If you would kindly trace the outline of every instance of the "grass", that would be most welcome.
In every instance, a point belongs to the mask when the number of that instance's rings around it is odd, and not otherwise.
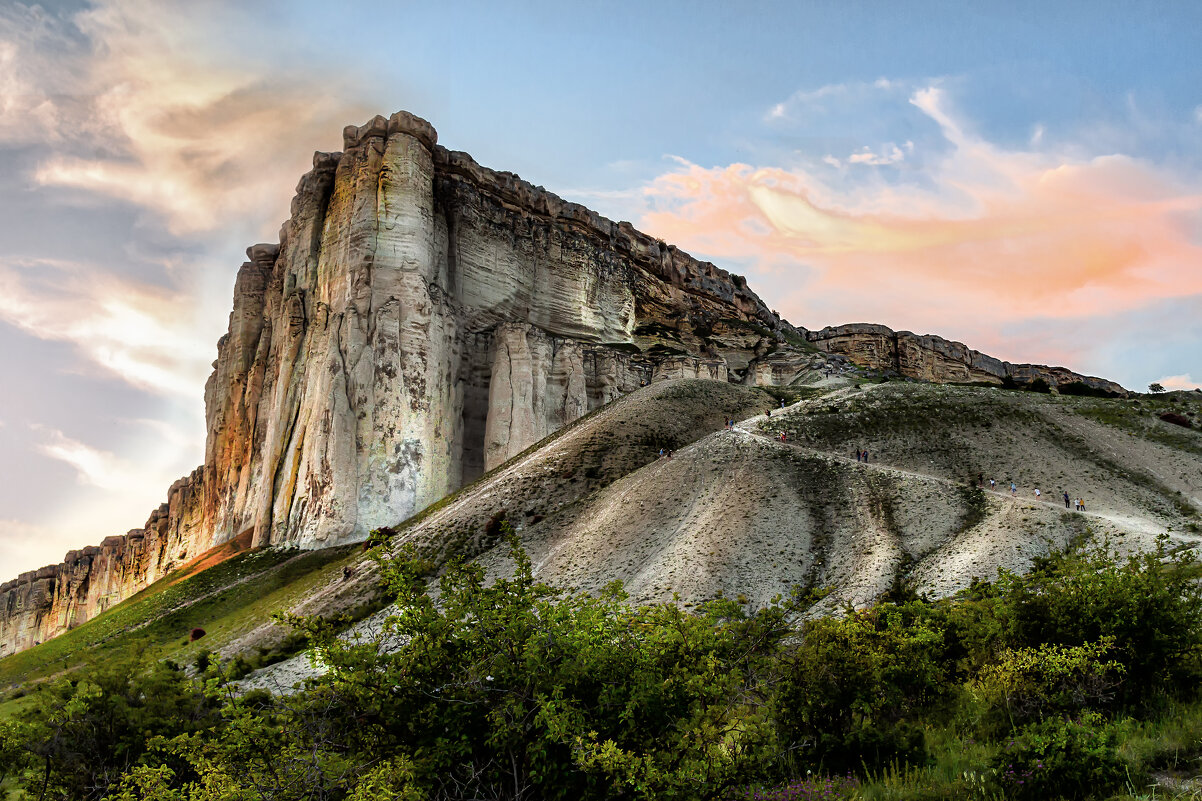
[[[1202,404],[1174,403],[1168,400],[1142,398],[1137,400],[1115,400],[1085,399],[1070,406],[1075,413],[1161,445],[1202,455],[1202,434],[1161,421],[1157,415],[1166,412],[1189,412],[1192,405],[1193,417],[1197,420]]]
[[[34,682],[130,648],[145,650],[150,656],[189,664],[202,649],[213,650],[269,620],[272,613],[286,609],[339,574],[343,565],[357,558],[358,545],[311,551],[272,549],[242,552],[221,563],[181,580],[176,575],[168,576],[93,619],[45,643],[0,660],[0,688]],[[207,635],[193,644],[188,641],[189,632],[196,627],[205,629]]]
[[[891,764],[879,769],[869,770],[858,785],[844,794],[833,797],[870,801],[958,801],[965,799],[980,801],[1003,801],[1005,797],[990,789],[986,769],[1000,745],[978,740],[961,730],[961,723],[950,722],[944,725],[929,725],[923,729],[931,761],[925,765]],[[1187,790],[1175,792],[1159,783],[1167,779],[1185,779],[1197,776],[1202,766],[1202,701],[1171,702],[1151,720],[1120,719],[1113,724],[1117,733],[1116,753],[1130,766],[1126,789],[1110,799],[1200,799],[1202,792]]]

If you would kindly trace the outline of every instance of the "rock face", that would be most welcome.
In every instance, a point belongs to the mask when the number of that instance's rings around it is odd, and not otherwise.
[[[67,556],[63,564],[24,574],[0,588],[0,654],[22,650],[85,621],[202,552],[249,531],[254,545],[289,544],[312,548],[363,538],[371,529],[402,520],[575,419],[642,384],[667,377],[741,378],[756,353],[782,337],[805,337],[774,313],[736,276],[506,173],[485,169],[466,155],[439,147],[430,124],[403,111],[344,131],[344,153],[316,153],[313,170],[301,179],[278,245],[253,245],[237,277],[230,320],[205,390],[208,428],[205,465],[172,487],[169,499],[142,528]]]
[[[0,586],[0,655],[26,649],[89,619],[195,557],[232,539],[315,548],[361,539],[378,526],[395,524],[529,447],[543,437],[639,385],[668,378],[702,378],[762,385],[790,383],[812,363],[813,347],[877,368],[935,381],[1043,377],[1053,384],[1071,380],[1118,387],[1061,370],[998,362],[956,343],[875,326],[847,326],[810,333],[782,321],[739,277],[519,179],[437,145],[432,125],[404,111],[344,130],[344,153],[315,153],[312,170],[300,179],[279,243],[252,246],[237,276],[229,324],[205,389],[207,440],[204,465],[171,487],[168,499],[141,528],[67,555],[63,563],[30,572]]]
[[[962,343],[948,340],[932,335],[916,335],[907,331],[894,331],[882,325],[868,324],[850,324],[806,332],[807,339],[823,351],[845,355],[855,363],[876,370],[891,371],[899,375],[939,383],[966,383],[979,382],[1000,384],[1008,378],[1023,384],[1042,378],[1051,388],[1074,383],[1122,397],[1128,396],[1126,390],[1116,383],[1105,379],[1078,374],[1065,368],[1026,364],[1011,364],[971,349]]]

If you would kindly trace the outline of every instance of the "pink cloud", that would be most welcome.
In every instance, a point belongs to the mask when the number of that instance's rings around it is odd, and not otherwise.
[[[653,234],[714,259],[755,264],[759,289],[784,315],[805,326],[870,319],[935,332],[956,331],[983,349],[998,341],[997,326],[1039,318],[1088,318],[1140,308],[1161,299],[1202,293],[1202,191],[1148,162],[1118,154],[1085,159],[1064,154],[1001,149],[974,134],[949,109],[940,89],[933,87],[914,93],[912,105],[937,123],[950,149],[924,172],[923,183],[832,186],[811,172],[736,164],[708,169],[690,163],[657,178],[646,190],[654,209],[640,221]],[[1034,351],[1066,361],[1074,354],[1035,343]]]
[[[1154,382],[1160,384],[1167,390],[1192,390],[1202,388],[1202,384],[1193,380],[1191,374],[1183,374],[1163,377]]]

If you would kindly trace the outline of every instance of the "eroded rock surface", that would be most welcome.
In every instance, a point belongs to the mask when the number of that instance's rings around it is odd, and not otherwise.
[[[894,331],[883,325],[869,324],[848,324],[807,332],[808,340],[823,351],[845,355],[857,364],[876,370],[891,371],[899,375],[939,383],[972,383],[977,382],[1001,384],[1007,377],[1022,385],[1041,378],[1052,388],[1076,383],[1122,397],[1128,394],[1118,383],[1097,377],[1081,375],[1065,368],[1026,364],[1011,364],[971,349],[962,343],[931,335],[916,335],[908,331]]]
[[[171,488],[169,500],[142,528],[68,555],[64,563],[21,576],[0,588],[0,654],[24,649],[83,622],[204,551],[249,531],[256,546],[282,543],[315,548],[363,538],[375,527],[396,523],[513,456],[548,434],[626,392],[660,378],[688,376],[728,380],[728,364],[745,371],[758,343],[805,336],[767,308],[741,278],[508,174],[481,167],[468,155],[439,147],[431,124],[402,111],[344,131],[344,153],[316,153],[312,171],[301,178],[278,244],[254,245],[238,274],[229,326],[205,389],[208,428],[205,465]]]

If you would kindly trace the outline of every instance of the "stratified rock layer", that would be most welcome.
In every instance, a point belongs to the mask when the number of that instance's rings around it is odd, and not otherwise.
[[[1119,384],[1105,379],[1078,374],[1065,368],[1026,364],[1011,364],[971,349],[962,343],[931,335],[916,335],[908,331],[894,331],[882,325],[870,324],[849,324],[806,332],[807,339],[822,351],[845,355],[855,363],[876,370],[890,371],[902,376],[940,383],[969,383],[978,382],[1000,384],[1008,378],[1025,385],[1040,378],[1052,388],[1070,384],[1078,384],[1124,398],[1128,392]]]
[[[1075,380],[1121,392],[1120,386],[1053,368],[1002,363],[957,343],[871,326],[846,326],[809,333],[780,320],[739,277],[506,173],[480,167],[468,155],[439,147],[431,124],[404,112],[344,130],[344,153],[315,153],[312,171],[301,178],[278,244],[254,245],[238,274],[228,328],[206,387],[207,441],[204,465],[175,484],[145,526],[0,585],[0,655],[25,649],[78,625],[206,551],[237,537],[259,546],[284,543],[312,549],[364,538],[373,528],[396,523],[512,457],[543,437],[641,384],[671,378],[703,378],[760,385],[790,383],[813,366],[813,346],[874,368],[934,381],[1047,379],[1052,386]]]

